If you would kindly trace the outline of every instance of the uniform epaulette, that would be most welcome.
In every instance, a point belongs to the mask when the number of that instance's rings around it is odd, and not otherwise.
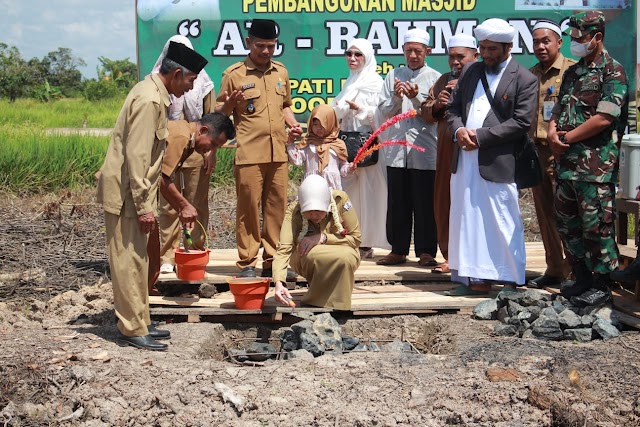
[[[281,62],[271,59],[271,62],[276,65],[280,67],[286,68],[285,67],[285,65]]]
[[[237,62],[231,65],[226,69],[224,70],[223,74],[227,74],[236,69],[244,65],[244,61],[239,61],[241,62]]]

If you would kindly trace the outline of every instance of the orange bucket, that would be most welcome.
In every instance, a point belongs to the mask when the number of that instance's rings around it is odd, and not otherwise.
[[[269,285],[271,278],[248,277],[244,278],[235,277],[227,280],[231,292],[234,296],[234,300],[236,308],[242,310],[250,310],[263,309],[266,295],[269,289]]]
[[[203,280],[205,277],[205,268],[208,264],[210,251],[209,249],[201,250],[191,250],[185,252],[184,248],[177,248],[175,251],[175,258],[177,269],[177,278],[181,280],[190,281],[194,281]]]

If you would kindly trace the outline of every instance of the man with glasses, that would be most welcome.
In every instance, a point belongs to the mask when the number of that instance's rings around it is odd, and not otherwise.
[[[548,141],[556,161],[557,188],[555,195],[555,206],[559,232],[571,257],[576,281],[561,287],[561,293],[573,303],[581,306],[605,304],[611,300],[609,273],[618,267],[618,251],[614,237],[614,184],[617,179],[619,147],[613,136],[614,130],[620,130],[623,125],[628,94],[628,85],[624,67],[609,55],[603,44],[605,33],[605,17],[601,11],[586,11],[571,16],[566,32],[571,38],[571,53],[580,59],[578,63],[568,69],[564,75],[558,100],[553,109],[548,131]]]
[[[302,130],[291,109],[291,97],[288,71],[282,63],[272,60],[277,42],[277,26],[273,20],[253,19],[246,42],[250,52],[246,59],[231,66],[224,71],[216,111],[233,117],[237,133],[237,146],[234,169],[237,199],[236,222],[236,235],[239,260],[236,264],[240,270],[239,277],[255,277],[259,248],[263,247],[262,277],[271,277],[271,267],[286,209],[288,181],[288,159],[285,146],[288,139],[286,127],[296,137],[301,136]],[[260,204],[262,209],[262,229],[260,222]]]
[[[387,147],[384,151],[384,160],[387,167],[388,196],[387,211],[387,238],[392,247],[391,252],[376,262],[380,265],[394,265],[406,262],[413,228],[415,251],[420,266],[436,267],[437,238],[433,204],[437,145],[437,125],[433,123],[426,123],[419,114],[414,118],[402,121],[390,128],[385,138],[391,140],[405,140],[425,150],[421,151],[400,145]],[[429,46],[430,36],[425,30],[415,28],[407,31],[404,36],[403,50],[406,61],[406,67],[396,68],[387,74],[383,88],[379,108],[385,119],[414,109],[419,112],[429,90],[440,76],[439,72],[426,65],[425,60],[432,50]]]

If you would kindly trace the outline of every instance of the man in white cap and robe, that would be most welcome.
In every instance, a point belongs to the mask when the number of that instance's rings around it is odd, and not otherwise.
[[[457,83],[459,74],[467,63],[477,61],[478,54],[475,37],[463,33],[459,33],[451,37],[447,43],[448,55],[448,64],[451,71],[441,75],[429,91],[426,101],[422,104],[421,111],[422,118],[428,123],[437,123],[437,154],[434,193],[434,215],[437,228],[438,245],[445,261],[431,270],[434,273],[449,273],[448,257],[450,197],[451,166],[453,153],[453,145],[452,136],[445,115],[450,96]]]
[[[490,18],[474,29],[474,33],[479,42],[482,62],[466,64],[452,95],[448,111],[448,122],[455,141],[452,164],[449,260],[453,280],[464,284],[456,289],[455,294],[489,293],[494,282],[512,290],[525,283],[525,260],[524,231],[518,204],[518,190],[515,181],[515,152],[527,136],[533,118],[536,113],[538,80],[533,74],[514,60],[510,54],[517,31],[503,19]]]
[[[388,146],[382,151],[387,171],[388,194],[387,215],[387,239],[392,247],[391,252],[376,262],[380,265],[394,265],[404,263],[408,254],[413,230],[415,253],[421,266],[436,267],[437,237],[433,205],[437,142],[437,126],[433,123],[427,123],[419,116],[399,122],[389,129],[385,136],[385,140],[402,140],[423,148],[423,152],[401,145]],[[387,74],[381,96],[379,109],[385,120],[411,110],[420,111],[421,105],[425,100],[429,89],[441,74],[425,64],[425,59],[431,53],[429,33],[421,29],[414,28],[407,31],[403,38],[403,50],[407,66],[394,69]]]
[[[558,231],[554,206],[555,173],[554,168],[553,155],[547,141],[547,131],[553,107],[557,101],[563,75],[570,66],[577,62],[572,59],[564,57],[560,51],[563,42],[561,29],[554,21],[538,20],[532,29],[534,53],[539,62],[529,70],[539,78],[538,106],[531,132],[532,136],[537,148],[543,173],[543,180],[539,185],[532,188],[533,197],[541,236],[545,251],[546,270],[542,276],[528,281],[527,286],[542,288],[559,285],[569,274],[570,270],[569,260],[565,258],[562,242]]]

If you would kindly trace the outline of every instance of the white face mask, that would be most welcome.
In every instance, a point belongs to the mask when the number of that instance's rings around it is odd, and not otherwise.
[[[571,53],[576,57],[581,58],[588,56],[596,48],[589,49],[589,46],[593,40],[595,34],[590,41],[584,43],[580,43],[576,41],[571,41],[570,48]]]

